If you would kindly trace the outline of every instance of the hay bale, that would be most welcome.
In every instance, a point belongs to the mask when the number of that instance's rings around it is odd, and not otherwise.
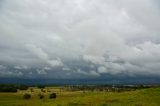
[[[55,99],[56,97],[56,93],[51,93],[49,97],[51,99]]]

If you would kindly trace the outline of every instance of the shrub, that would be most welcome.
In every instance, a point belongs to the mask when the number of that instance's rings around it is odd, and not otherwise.
[[[51,99],[52,98],[56,98],[56,93],[51,93],[53,94],[50,94],[49,98]]]
[[[24,94],[23,98],[26,99],[30,99],[31,97],[31,95],[27,93],[25,94]]]
[[[42,95],[38,98],[43,99],[44,97],[44,95]]]
[[[38,94],[39,98],[39,99],[43,99],[45,96],[42,94]]]

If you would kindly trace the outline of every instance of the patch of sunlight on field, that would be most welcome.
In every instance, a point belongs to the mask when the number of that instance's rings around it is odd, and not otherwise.
[[[109,92],[91,92],[91,91],[84,93],[81,91],[72,92],[66,91],[61,91],[60,88],[55,88],[51,87],[53,88],[46,88],[45,90],[49,89],[51,91],[42,93],[40,89],[36,88],[33,88],[34,92],[32,92],[29,90],[23,91],[19,91],[16,93],[0,93],[0,106],[160,106],[160,88],[153,88],[140,90],[134,91],[123,92],[119,93]],[[56,92],[57,94],[57,98],[55,99],[49,99],[49,94],[52,92]],[[26,92],[31,94],[31,99],[27,100],[23,99],[23,96]],[[40,99],[39,100],[38,95],[40,92],[45,95],[45,98],[44,99]]]

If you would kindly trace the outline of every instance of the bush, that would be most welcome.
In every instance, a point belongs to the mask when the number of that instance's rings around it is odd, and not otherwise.
[[[53,94],[50,94],[49,98],[51,99],[52,98],[56,98],[56,93],[51,93]]]
[[[31,95],[26,93],[27,94],[24,94],[23,98],[26,99],[30,99],[31,97]]]
[[[39,99],[43,99],[45,96],[42,94],[38,94],[39,98]]]
[[[44,97],[44,95],[42,95],[38,98],[43,99]]]

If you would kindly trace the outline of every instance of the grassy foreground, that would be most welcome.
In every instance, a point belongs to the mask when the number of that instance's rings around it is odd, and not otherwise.
[[[30,91],[19,91],[16,93],[0,93],[0,106],[160,106],[160,88],[153,88],[138,90],[134,91],[122,92],[121,93],[115,92],[117,93],[111,92],[88,92],[84,93],[81,91],[72,92],[64,91],[61,92],[57,89],[59,88],[53,88],[54,92],[58,93],[57,94],[57,98],[55,99],[49,99],[49,96],[50,92],[44,93],[45,97],[44,99],[39,99],[37,95],[38,95],[38,89],[33,92],[29,92],[32,96],[32,98],[28,100],[23,99],[24,92],[25,93]]]

